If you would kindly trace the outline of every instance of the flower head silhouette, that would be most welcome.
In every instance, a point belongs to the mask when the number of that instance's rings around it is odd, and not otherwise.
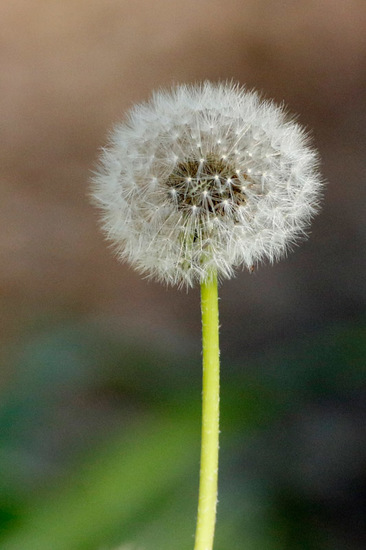
[[[258,94],[231,83],[214,84],[207,82],[196,86],[185,85],[155,93],[150,101],[136,106],[130,111],[125,122],[116,127],[104,152],[94,182],[94,198],[101,209],[105,233],[114,245],[119,257],[126,260],[141,272],[170,284],[191,286],[207,279],[213,270],[221,278],[231,277],[235,269],[241,266],[249,268],[263,259],[276,260],[299,238],[304,236],[307,225],[317,209],[322,182],[317,169],[317,154],[309,144],[308,136],[301,127],[288,116],[282,107],[260,98]]]

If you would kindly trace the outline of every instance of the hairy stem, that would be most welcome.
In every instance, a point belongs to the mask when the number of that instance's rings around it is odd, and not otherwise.
[[[219,340],[217,276],[215,272],[207,281],[201,284],[202,337],[203,351],[203,379],[202,402],[202,431],[200,477],[198,512],[195,545],[194,550],[212,550],[213,544],[216,517],[219,443]]]

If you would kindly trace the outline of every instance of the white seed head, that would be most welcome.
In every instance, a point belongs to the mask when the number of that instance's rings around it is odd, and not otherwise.
[[[286,115],[283,108],[268,101],[262,101],[256,93],[230,83],[213,84],[206,82],[197,86],[178,86],[169,91],[156,92],[150,101],[136,106],[130,111],[125,122],[115,128],[108,146],[103,152],[100,165],[93,181],[93,197],[101,209],[104,230],[120,257],[148,276],[179,286],[191,286],[208,278],[213,269],[217,271],[220,278],[231,277],[237,267],[243,266],[251,269],[253,265],[266,258],[272,262],[282,256],[297,239],[303,237],[310,220],[317,210],[322,181],[318,171],[318,157],[303,129]]]

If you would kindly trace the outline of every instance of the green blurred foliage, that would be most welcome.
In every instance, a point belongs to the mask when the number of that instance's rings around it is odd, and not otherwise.
[[[67,322],[35,333],[17,354],[17,376],[2,400],[0,465],[2,470],[0,504],[1,550],[107,550],[119,547],[123,550],[190,550],[193,546],[198,485],[200,432],[200,357],[193,358],[179,350],[161,350],[136,335],[118,338],[102,327]],[[348,501],[355,485],[362,486],[365,447],[345,438],[350,425],[357,429],[362,408],[358,405],[365,389],[366,330],[361,323],[355,326],[332,327],[277,350],[264,351],[249,363],[228,366],[222,363],[220,496],[215,550],[316,550],[357,549],[362,547],[363,529],[359,526],[347,531],[348,523],[339,524],[331,496],[342,488],[343,501],[335,496],[337,507],[343,502],[353,519],[361,511],[359,501]],[[340,453],[344,441],[350,441],[348,454]],[[334,442],[334,451],[327,455],[328,437]],[[300,444],[308,432],[311,427],[308,443]],[[339,427],[344,419],[348,419],[342,432]],[[325,484],[323,470],[331,476]]]

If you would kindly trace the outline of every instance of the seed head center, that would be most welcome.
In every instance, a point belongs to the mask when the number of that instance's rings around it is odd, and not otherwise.
[[[243,189],[243,182],[249,178],[246,174],[237,172],[235,168],[221,159],[209,156],[205,159],[194,160],[188,159],[182,162],[178,163],[166,182],[169,192],[169,198],[179,210],[189,211],[203,215],[225,215],[229,210],[246,203],[247,197]]]

